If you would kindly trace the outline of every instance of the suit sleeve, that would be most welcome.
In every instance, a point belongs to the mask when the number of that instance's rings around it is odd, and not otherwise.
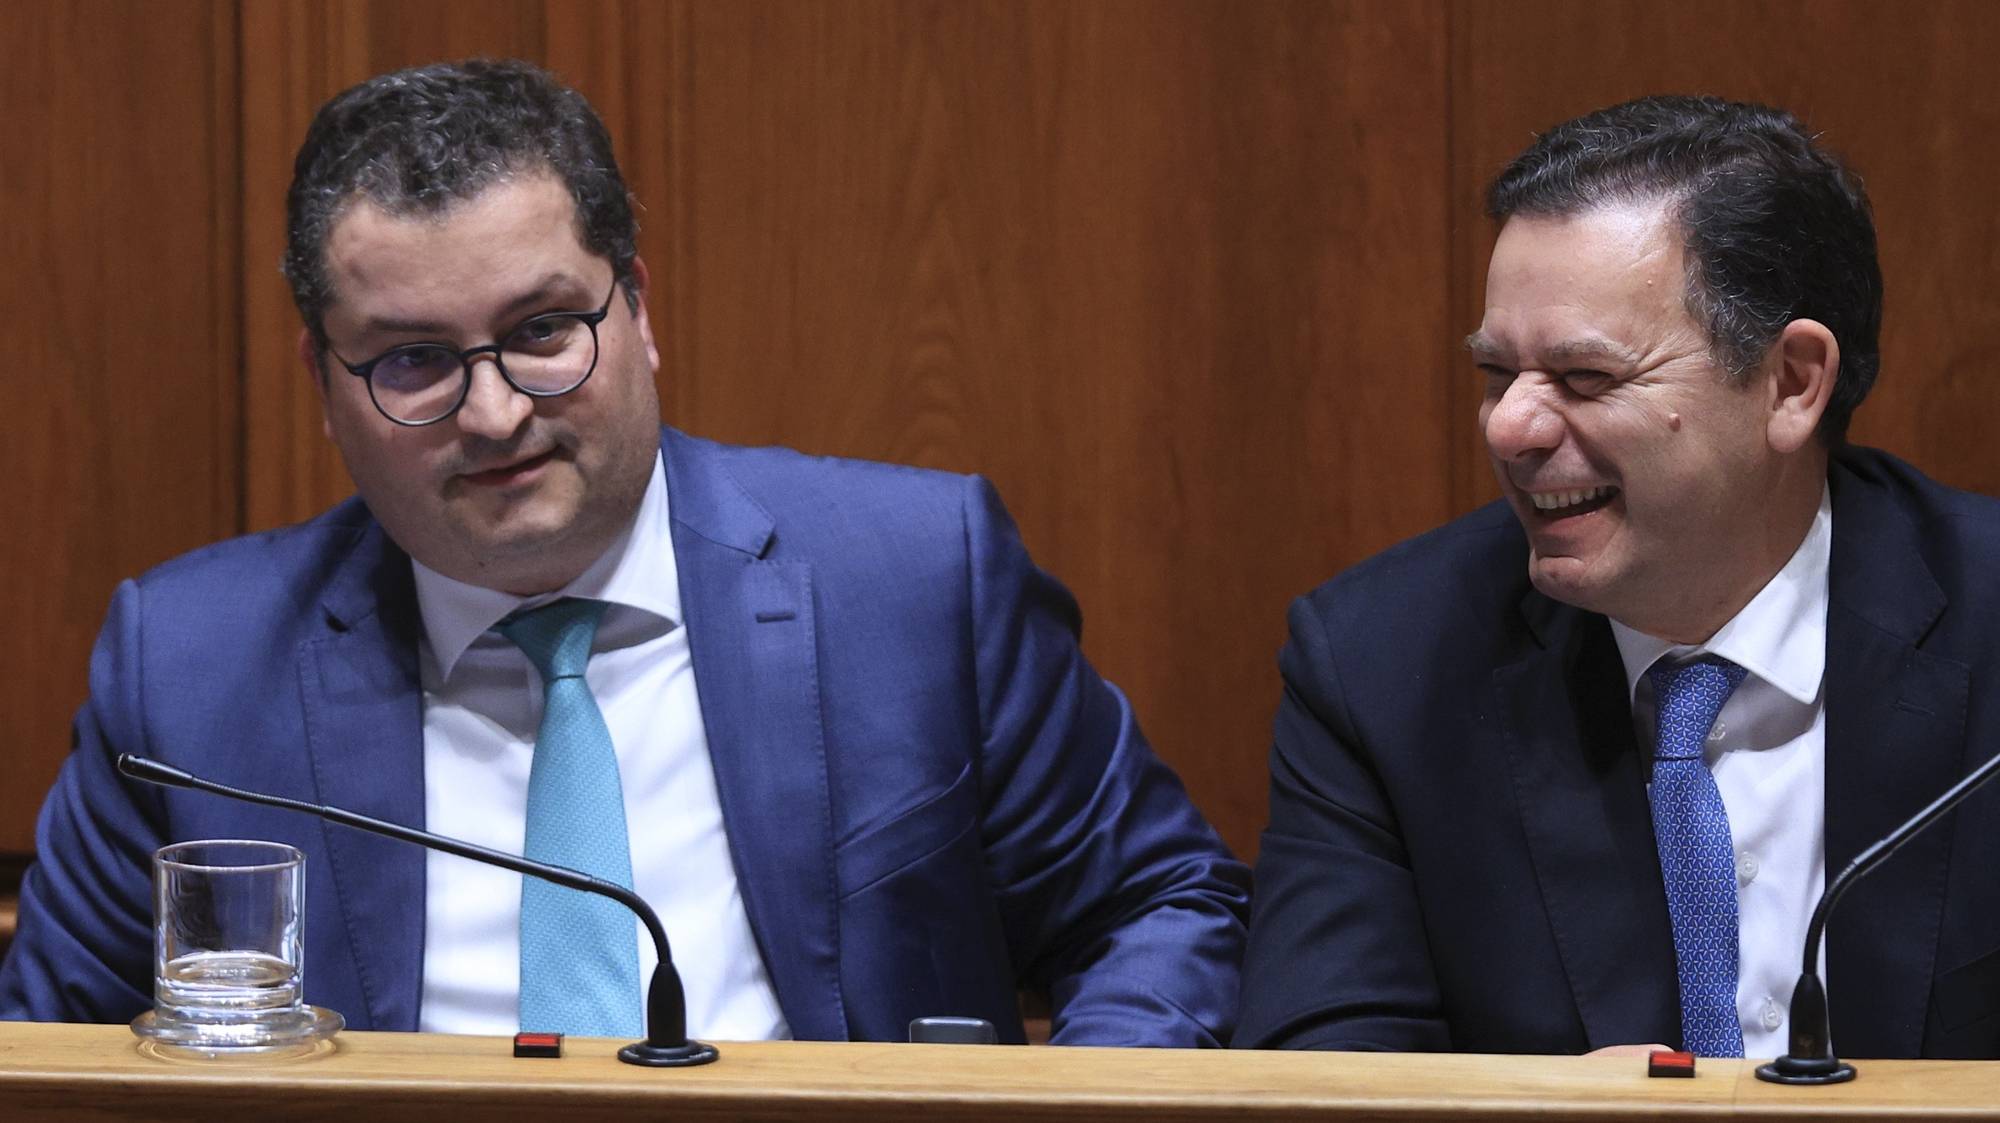
[[[115,770],[115,756],[122,751],[145,754],[140,718],[140,591],[130,580],[120,586],[90,661],[90,696],[74,722],[72,749],[39,815],[36,834],[38,861],[27,871],[21,895],[17,936],[0,970],[0,1019],[87,1022],[127,1022],[151,1006],[152,915],[150,857],[161,841],[161,803],[149,793],[134,792]]]
[[[1310,602],[1295,602],[1290,617],[1291,637],[1279,660],[1284,684],[1271,753],[1271,812],[1256,868],[1257,900],[1251,924],[1237,1046],[1441,1052],[1452,1048],[1412,874],[1393,809],[1370,763],[1353,711],[1339,681],[1332,640]]]
[[[1047,987],[1053,1007],[1052,1041],[1059,1044],[1213,1046],[1225,1043],[1233,1020],[1248,901],[1248,876],[1192,805],[1178,779],[1150,750],[1122,693],[1097,675],[1080,652],[1077,606],[1060,584],[1032,564],[990,484],[974,478],[964,506],[982,749],[983,842],[1017,975],[1025,984]]]

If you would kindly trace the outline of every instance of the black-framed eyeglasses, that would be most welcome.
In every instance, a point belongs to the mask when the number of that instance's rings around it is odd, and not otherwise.
[[[473,360],[489,354],[502,377],[514,389],[530,397],[549,398],[568,394],[583,385],[593,373],[598,356],[598,327],[607,315],[618,285],[616,275],[601,307],[594,312],[557,312],[538,315],[523,321],[498,342],[457,351],[442,343],[414,343],[397,346],[363,363],[350,363],[327,348],[349,373],[365,380],[372,401],[382,415],[396,424],[413,427],[433,424],[452,416],[464,402],[471,384]]]

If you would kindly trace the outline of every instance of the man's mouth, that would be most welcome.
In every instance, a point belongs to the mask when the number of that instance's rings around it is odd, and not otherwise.
[[[1608,504],[1619,492],[1618,488],[1606,485],[1591,488],[1524,492],[1537,515],[1546,519],[1557,519],[1590,513]]]
[[[556,449],[552,448],[545,452],[489,469],[464,474],[462,478],[475,485],[497,486],[509,484],[523,479],[545,464],[554,457]]]

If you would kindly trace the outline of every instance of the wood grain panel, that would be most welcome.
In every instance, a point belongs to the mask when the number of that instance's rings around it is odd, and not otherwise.
[[[621,170],[636,203],[641,255],[649,270],[648,313],[663,363],[657,380],[664,414],[670,420],[679,416],[680,371],[688,367],[693,325],[686,321],[685,296],[692,257],[685,214],[687,176],[694,158],[687,148],[686,110],[692,103],[688,3],[657,0],[550,0],[547,10],[545,58],[538,60],[584,92],[611,131]]]
[[[1287,599],[1351,562],[1446,515],[1443,9],[1428,5],[1143,3],[697,4],[692,14],[689,320],[693,355],[674,400],[685,425],[716,437],[984,472],[997,480],[1039,560],[1071,584],[1085,607],[1092,658],[1129,692],[1153,737],[1236,848],[1250,853],[1264,817],[1264,757],[1278,691],[1273,667]]]
[[[230,3],[181,0],[141,6],[97,1],[0,6],[0,39],[8,48],[0,73],[0,114],[8,123],[0,160],[0,308],[6,309],[6,436],[0,443],[0,522],[11,529],[0,540],[0,613],[12,638],[0,689],[0,851],[29,849],[35,813],[69,746],[68,722],[84,696],[88,650],[116,581],[182,551],[232,532],[236,526],[238,413],[236,399],[238,297],[234,267],[234,15]]]
[[[1477,327],[1492,229],[1478,214],[1483,183],[1542,129],[1581,112],[1652,92],[1708,93],[1787,107],[1862,172],[1874,201],[1887,294],[1881,381],[1855,418],[1853,439],[1895,450],[1948,483],[2000,494],[2000,454],[1989,434],[2000,417],[2000,377],[1987,343],[1999,333],[2000,214],[1993,197],[1996,125],[2000,125],[2000,87],[1989,62],[2000,46],[2000,9],[1979,0],[1954,0],[1913,8],[1854,0],[1766,0],[1758,5],[1714,0],[1683,3],[1466,0],[1452,11],[1454,282],[1452,304],[1462,332]],[[1477,382],[1464,362],[1455,412],[1459,446],[1476,447]],[[1496,493],[1482,460],[1463,461],[1455,483],[1455,504],[1462,509]]]

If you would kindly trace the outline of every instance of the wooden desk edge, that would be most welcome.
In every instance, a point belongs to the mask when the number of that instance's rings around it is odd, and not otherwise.
[[[1369,1119],[1373,1120],[1775,1118],[2000,1118],[2000,1066],[1974,1062],[1868,1062],[1859,1081],[1838,1088],[1794,1089],[1757,1082],[1752,1061],[1703,1060],[1696,1079],[1647,1079],[1641,1059],[1220,1052],[1125,1049],[1013,1048],[821,1043],[723,1043],[720,1063],[694,1070],[646,1070],[617,1063],[613,1040],[571,1039],[561,1060],[514,1059],[505,1038],[345,1032],[331,1055],[292,1063],[192,1065],[143,1057],[126,1027],[0,1024],[0,1101],[14,1111],[60,1114],[255,1109],[308,1118],[366,1111],[372,1123],[477,1108],[489,1118],[612,1115],[640,1108],[671,1109],[678,1118],[813,1118],[818,1123],[841,1120],[935,1117],[1024,1121],[1047,1119]]]

